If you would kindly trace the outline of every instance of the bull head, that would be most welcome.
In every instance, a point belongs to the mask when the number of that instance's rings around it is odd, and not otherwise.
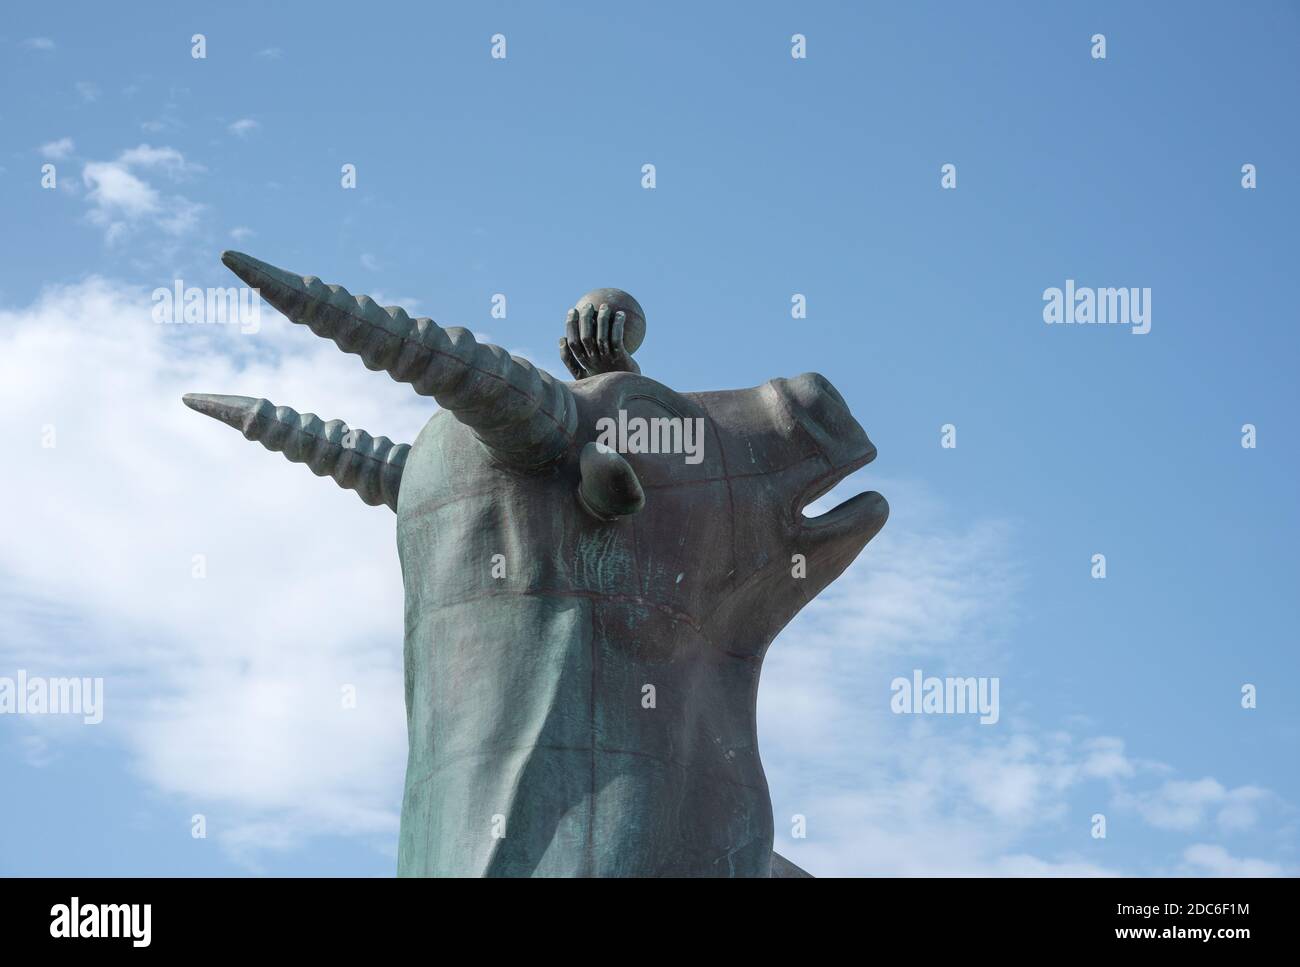
[[[771,641],[799,610],[841,573],[884,524],[889,510],[879,493],[860,494],[819,517],[805,518],[804,507],[875,457],[875,449],[829,381],[815,374],[770,381],[752,389],[682,394],[635,372],[609,372],[566,384],[458,328],[449,329],[239,254],[226,252],[222,261],[284,315],[436,401],[440,406],[410,447],[260,400],[189,394],[184,402],[395,513],[405,589],[405,687],[409,748],[399,847],[398,875],[800,875],[798,868],[774,854],[771,804],[757,746],[756,704],[762,660]],[[619,452],[599,440],[605,423],[701,429],[694,460],[675,453]]]

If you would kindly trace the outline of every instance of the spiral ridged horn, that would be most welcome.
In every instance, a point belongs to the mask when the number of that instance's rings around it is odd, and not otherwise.
[[[403,469],[410,446],[406,444],[395,444],[386,437],[372,437],[363,430],[353,430],[339,420],[323,421],[312,413],[300,414],[288,406],[275,406],[265,399],[205,394],[186,394],[182,400],[190,408],[221,421],[238,430],[249,440],[260,443],[269,450],[282,453],[292,462],[304,464],[318,476],[331,476],[341,488],[353,490],[370,506],[384,504],[396,511]]]
[[[223,263],[291,321],[308,326],[315,334],[332,339],[343,351],[358,355],[369,369],[387,371],[394,380],[410,384],[421,395],[430,396],[470,428],[498,460],[523,470],[541,467],[563,455],[571,447],[577,423],[576,405],[568,388],[545,372],[493,345],[478,344],[468,330],[457,327],[444,329],[428,318],[411,319],[401,307],[381,307],[367,296],[353,296],[341,286],[323,284],[318,278],[297,276],[241,253],[227,251],[222,256]]]

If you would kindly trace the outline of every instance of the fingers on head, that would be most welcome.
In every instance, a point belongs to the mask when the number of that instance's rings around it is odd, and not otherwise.
[[[602,304],[599,308],[596,320],[596,342],[598,350],[601,355],[608,355],[610,351],[611,314],[610,307],[606,304]]]
[[[587,374],[577,359],[573,351],[571,341],[566,337],[560,337],[559,344],[561,360],[573,376],[577,379],[583,378]]]
[[[621,354],[624,350],[624,337],[626,318],[626,313],[621,310],[614,314],[610,335],[610,344],[614,352]]]
[[[595,308],[591,303],[587,303],[580,309],[578,324],[580,341],[588,354],[594,354],[596,349],[595,340],[595,322],[596,312]]]
[[[566,318],[566,335],[570,352],[581,362],[585,362],[586,353],[581,338],[581,328],[580,313],[577,309],[571,309]]]

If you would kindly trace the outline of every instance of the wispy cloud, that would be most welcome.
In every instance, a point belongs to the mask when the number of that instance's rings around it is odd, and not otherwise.
[[[71,156],[76,147],[72,138],[65,137],[42,145],[39,150],[44,157],[53,161],[61,161]]]
[[[1213,877],[1275,877],[1289,875],[1281,864],[1266,860],[1233,856],[1226,848],[1218,845],[1199,843],[1187,847],[1183,853],[1184,869],[1180,872]]]
[[[182,236],[194,228],[204,207],[180,194],[165,195],[145,179],[147,174],[158,173],[172,181],[181,181],[204,170],[202,166],[190,162],[176,149],[142,144],[122,152],[115,161],[89,161],[83,169],[83,183],[87,189],[86,200],[90,207],[87,216],[91,223],[103,229],[108,243],[114,244],[129,236],[141,225],[148,224],[171,236]]]
[[[1208,777],[1193,781],[1168,780],[1157,789],[1125,796],[1124,803],[1134,807],[1150,825],[1160,829],[1188,831],[1200,828],[1212,819],[1220,828],[1233,831],[1252,828],[1258,820],[1260,808],[1268,801],[1270,794],[1263,788],[1247,785],[1230,790],[1215,779]]]
[[[22,42],[23,46],[29,49],[41,51],[51,51],[55,49],[56,45],[52,39],[45,37],[34,37],[26,39]]]
[[[237,137],[244,138],[250,135],[260,127],[259,123],[253,119],[243,118],[236,121],[228,125],[227,131]]]
[[[77,81],[74,86],[78,94],[85,103],[93,103],[97,101],[101,95],[101,90],[95,83],[88,81]]]
[[[1230,790],[1211,778],[1192,783],[1168,781],[1169,766],[1132,757],[1122,736],[1087,733],[1085,723],[1044,720],[1019,699],[1025,662],[1002,645],[1015,624],[1024,577],[1015,563],[1017,538],[1013,523],[988,519],[953,523],[938,500],[915,482],[875,480],[869,466],[819,501],[818,511],[870,485],[891,500],[892,520],[841,578],[808,607],[774,643],[765,664],[759,700],[761,745],[773,795],[778,850],[814,873],[845,875],[1120,875],[1154,870],[1117,865],[1104,840],[1092,838],[1092,815],[1136,813],[1154,828],[1189,831],[1213,818],[1221,835],[1250,828],[1272,796],[1256,786]],[[990,728],[961,715],[897,715],[890,709],[890,681],[919,667],[927,674],[1000,678],[1004,707],[1001,722]],[[1210,864],[1187,861],[1183,873],[1211,873]],[[807,835],[796,838],[798,816]]]
[[[118,157],[118,163],[132,167],[161,170],[174,179],[179,180],[185,176],[201,173],[206,170],[203,166],[186,160],[179,150],[169,147],[153,147],[147,143],[125,151]]]

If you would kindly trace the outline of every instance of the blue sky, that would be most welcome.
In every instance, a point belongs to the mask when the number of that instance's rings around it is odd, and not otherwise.
[[[206,10],[159,3],[10,11],[0,37],[0,200],[13,242],[0,266],[0,415],[9,454],[3,494],[14,513],[0,557],[0,673],[104,675],[106,722],[91,728],[34,716],[0,718],[0,874],[392,874],[403,757],[400,583],[390,516],[200,420],[178,404],[182,391],[247,393],[410,441],[430,412],[427,403],[265,310],[260,332],[153,324],[149,294],[156,286],[229,284],[218,253],[229,247],[477,332],[562,374],[554,349],[568,305],[594,285],[629,289],[648,312],[642,371],[681,391],[739,387],[815,369],[834,381],[881,454],[832,499],[869,487],[888,496],[893,518],[850,571],[772,645],[760,701],[761,737],[777,818],[777,849],[817,873],[1295,873],[1297,869],[1297,618],[1294,271],[1300,14],[1293,3],[717,4],[209,5]],[[928,674],[999,677],[1001,721],[890,714],[890,680],[920,667]],[[1043,291],[1066,283],[1151,289],[1152,328],[1044,325]],[[352,719],[336,714],[338,681],[361,683]],[[789,838],[793,814],[807,816],[807,839]],[[340,188],[341,165],[356,165],[357,189]],[[1258,687],[1258,708],[1241,708],[1242,684]],[[507,318],[490,317],[493,294],[507,294]],[[807,36],[807,58],[790,57],[792,34]],[[790,317],[793,294],[807,296],[807,319]],[[190,577],[195,553],[206,555],[209,578]],[[1092,814],[1107,816],[1107,838],[1090,836]],[[489,57],[494,33],[506,35],[506,59]],[[1106,554],[1106,579],[1089,576],[1094,553]],[[207,816],[208,838],[191,837],[193,814]],[[956,425],[957,448],[940,447],[942,425]],[[946,163],[957,166],[956,190],[939,187]],[[1106,35],[1106,59],[1090,56],[1092,34]],[[1240,446],[1244,423],[1257,426],[1258,447]],[[207,57],[191,57],[192,34],[205,34]],[[1258,188],[1241,187],[1245,163],[1256,165]]]

